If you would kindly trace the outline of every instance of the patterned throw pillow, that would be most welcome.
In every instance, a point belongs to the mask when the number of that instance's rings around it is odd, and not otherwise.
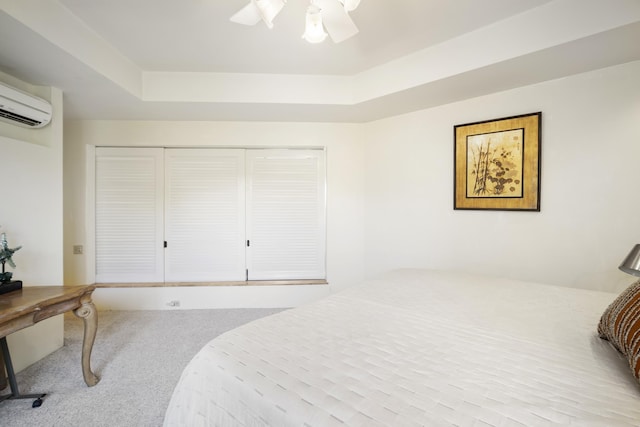
[[[637,281],[620,294],[608,307],[604,312],[600,320],[598,327],[598,332],[601,338],[605,339],[612,343],[614,347],[627,357],[631,369],[635,377],[640,381],[640,281]]]

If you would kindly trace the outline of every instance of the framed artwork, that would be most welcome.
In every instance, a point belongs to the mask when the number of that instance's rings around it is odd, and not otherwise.
[[[540,211],[540,206],[541,112],[528,114],[454,126],[454,209]]]

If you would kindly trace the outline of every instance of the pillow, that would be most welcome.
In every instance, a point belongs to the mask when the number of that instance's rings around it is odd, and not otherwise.
[[[608,340],[611,344],[627,358],[631,369],[636,379],[640,381],[640,280],[630,286],[617,297],[608,307],[604,312],[598,325],[598,332],[601,338]]]

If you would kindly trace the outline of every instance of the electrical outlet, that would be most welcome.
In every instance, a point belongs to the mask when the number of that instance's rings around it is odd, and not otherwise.
[[[76,255],[83,254],[83,246],[81,245],[74,245],[73,248],[73,254]]]

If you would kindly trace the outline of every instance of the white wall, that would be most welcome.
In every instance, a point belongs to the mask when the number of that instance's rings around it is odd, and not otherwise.
[[[364,156],[361,125],[304,123],[178,122],[103,121],[67,121],[65,125],[65,282],[69,284],[86,283],[91,276],[88,271],[91,239],[89,223],[85,221],[87,157],[91,158],[91,150],[96,146],[172,146],[251,147],[327,147],[327,278],[330,286],[195,287],[130,289],[98,289],[94,295],[97,305],[102,308],[121,309],[166,309],[168,301],[179,300],[182,308],[267,307],[295,306],[359,282],[364,277],[363,260],[364,225],[362,221],[364,201]],[[84,255],[72,255],[72,247],[77,244],[88,245]]]
[[[0,206],[0,232],[6,232],[10,247],[23,246],[12,258],[15,262],[14,279],[23,281],[23,287],[38,285],[63,285],[62,223],[62,93],[54,88],[34,87],[0,72],[0,80],[15,87],[51,101],[54,113],[52,122],[42,129],[27,129],[0,122],[0,163],[2,170],[2,192]],[[20,370],[61,347],[63,343],[63,319],[60,315],[13,334],[7,338],[15,370]]]
[[[618,271],[617,266],[634,244],[640,241],[640,200],[637,196],[640,177],[640,61],[628,64],[495,94],[370,123],[365,128],[366,151],[365,188],[365,269],[367,277],[397,267],[418,267],[462,270],[584,288],[617,291],[633,281],[632,277]],[[453,125],[534,112],[542,111],[542,157],[541,212],[453,211]]]
[[[331,287],[302,287],[99,289],[95,299],[102,308],[167,308],[166,302],[179,299],[183,308],[289,306],[312,300],[393,268],[418,267],[461,270],[584,288],[619,291],[634,279],[618,271],[616,267],[634,243],[640,242],[640,230],[635,227],[640,200],[632,196],[640,175],[636,160],[640,158],[640,62],[618,66],[364,124],[96,121],[73,121],[65,123],[65,281],[69,284],[86,282],[86,255],[71,255],[72,244],[86,244],[85,204],[87,151],[96,146],[221,146],[225,147],[296,146],[326,146],[328,155],[328,277]],[[542,151],[541,212],[453,211],[453,125],[526,113],[542,111]]]

